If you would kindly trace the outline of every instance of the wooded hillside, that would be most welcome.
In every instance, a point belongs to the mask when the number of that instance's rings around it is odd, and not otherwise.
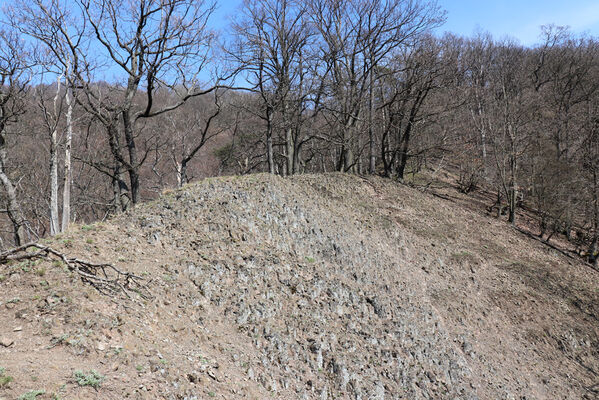
[[[466,193],[482,188],[495,194],[487,207],[516,225],[519,207],[531,209],[536,219],[534,233],[549,241],[561,235],[580,249],[583,257],[596,264],[599,223],[599,48],[596,38],[576,35],[561,27],[543,26],[537,46],[524,47],[508,39],[496,40],[483,32],[475,37],[435,36],[433,30],[443,25],[444,13],[434,2],[405,0],[247,0],[224,36],[209,29],[215,4],[206,1],[100,0],[17,0],[5,9],[0,37],[0,156],[1,248],[65,230],[71,221],[97,221],[163,191],[200,177],[265,171],[280,175],[335,171],[380,175],[401,181],[422,171],[444,169],[454,172],[457,186]]]

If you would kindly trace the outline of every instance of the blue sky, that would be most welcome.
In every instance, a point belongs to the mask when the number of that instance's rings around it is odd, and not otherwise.
[[[479,31],[489,31],[495,39],[501,39],[507,36],[517,39],[522,45],[531,46],[538,43],[541,25],[552,24],[563,26],[570,26],[572,31],[577,34],[586,33],[599,38],[599,0],[466,0],[437,0],[439,5],[447,11],[447,22],[436,31],[440,34],[446,31],[469,37]],[[225,37],[230,33],[229,25],[232,17],[236,15],[243,0],[217,0],[218,7],[210,22],[213,28],[221,31]],[[2,19],[2,7],[9,4],[10,0],[0,0],[0,19]],[[203,79],[210,80],[209,73],[201,74]]]
[[[538,41],[540,26],[552,23],[561,26],[570,26],[573,32],[578,33],[586,32],[594,36],[599,36],[599,0],[507,0],[503,1],[469,0],[440,0],[439,4],[448,11],[448,19],[442,30],[449,31],[465,35],[470,35],[477,29],[491,32],[495,38],[501,38],[507,35],[516,38],[524,45],[531,45]]]
[[[540,26],[552,23],[556,25],[570,26],[575,33],[581,33],[586,32],[599,38],[599,0],[437,0],[439,5],[448,12],[446,24],[439,29],[440,33],[448,31],[462,35],[469,36],[479,30],[488,31],[497,39],[508,36],[518,39],[522,45],[530,46],[537,42],[540,32]],[[217,0],[218,8],[211,21],[214,28],[221,29],[226,35],[228,23],[242,2],[242,0]],[[9,4],[11,0],[0,0],[0,7]]]
[[[587,32],[594,36],[599,36],[599,0],[471,0],[438,0],[439,5],[448,12],[446,24],[441,28],[440,32],[448,31],[467,36],[471,35],[477,30],[488,31],[497,39],[509,36],[518,39],[522,45],[530,46],[537,42],[540,32],[540,26],[552,23],[556,25],[570,26],[575,33]],[[235,15],[235,10],[241,5],[241,0],[219,0],[219,7],[214,19],[215,26],[224,29],[230,16]]]

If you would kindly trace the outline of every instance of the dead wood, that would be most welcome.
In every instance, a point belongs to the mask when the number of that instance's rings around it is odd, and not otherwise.
[[[145,299],[151,298],[148,286],[150,282],[129,272],[123,271],[112,264],[108,263],[95,263],[88,261],[70,257],[65,254],[50,247],[35,242],[31,242],[0,253],[0,265],[13,261],[32,260],[55,260],[62,261],[71,272],[78,274],[82,281],[90,285],[103,294],[113,297],[118,297],[127,298],[133,300],[133,294],[136,294]]]

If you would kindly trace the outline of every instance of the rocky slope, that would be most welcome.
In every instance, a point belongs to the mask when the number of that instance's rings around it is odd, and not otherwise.
[[[105,223],[80,227],[47,243],[65,252],[96,261],[109,262],[149,279],[152,300],[116,301],[95,291],[56,263],[24,262],[1,266],[0,301],[0,398],[13,399],[29,391],[44,390],[37,398],[296,399],[595,399],[599,394],[599,274],[522,235],[501,222],[388,180],[334,174],[286,178],[264,175],[210,179],[164,194],[161,198]],[[76,376],[102,374],[97,386]]]

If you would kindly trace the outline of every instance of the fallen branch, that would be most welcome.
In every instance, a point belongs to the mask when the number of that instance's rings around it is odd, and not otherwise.
[[[440,198],[444,200],[451,201],[449,202],[455,203],[455,200],[451,197],[450,196],[435,192],[431,191],[426,192],[436,197]]]
[[[63,262],[69,270],[79,275],[82,281],[91,285],[102,294],[112,296],[124,296],[132,300],[132,293],[136,293],[141,297],[145,299],[152,298],[147,287],[150,282],[146,282],[143,278],[128,272],[122,271],[113,265],[108,263],[98,264],[76,258],[71,258],[64,254],[48,246],[45,246],[35,242],[31,242],[9,250],[0,253],[0,265],[5,264],[11,261],[32,260],[40,259],[47,260],[59,260]]]

